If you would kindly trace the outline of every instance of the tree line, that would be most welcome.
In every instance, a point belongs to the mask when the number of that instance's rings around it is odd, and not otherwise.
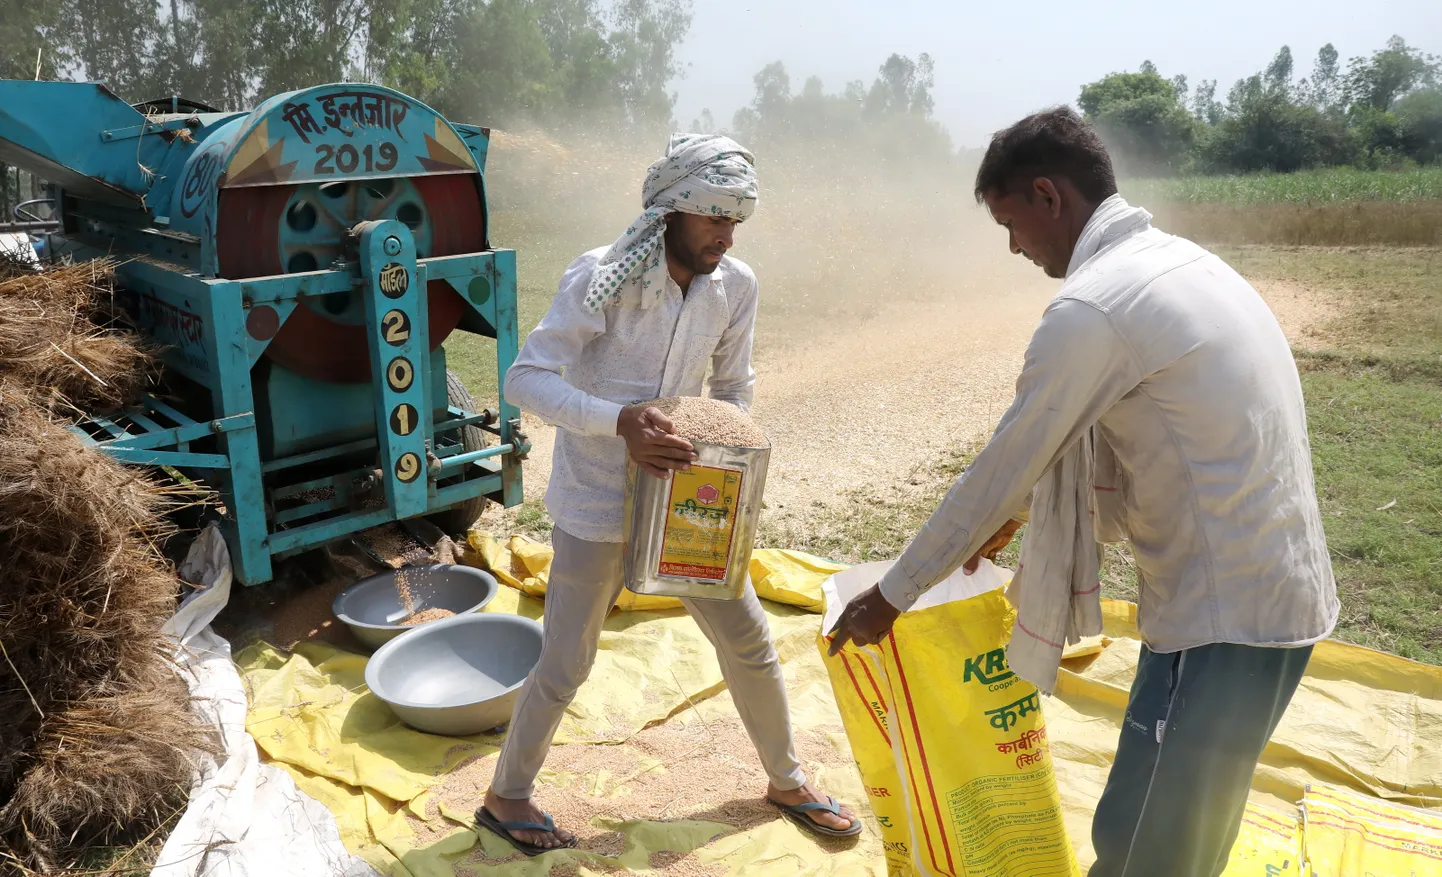
[[[1144,176],[1294,171],[1308,168],[1348,165],[1369,169],[1395,169],[1442,161],[1442,61],[1394,36],[1381,51],[1351,59],[1344,70],[1336,49],[1329,43],[1319,51],[1309,75],[1298,78],[1291,49],[1284,45],[1265,69],[1236,82],[1221,101],[1215,80],[1203,81],[1191,89],[1185,76],[1165,78],[1149,60],[1136,72],[1114,73],[1082,87],[1077,106],[1097,126],[1127,173]]]
[[[839,92],[827,92],[820,78],[811,76],[795,91],[783,62],[770,63],[752,77],[755,91],[752,101],[734,114],[729,131],[743,142],[770,153],[803,151],[819,164],[840,152],[898,165],[921,158],[946,160],[955,154],[949,132],[933,117],[934,60],[924,52],[915,59],[894,53],[882,63],[869,87],[863,80],[848,81]],[[708,111],[691,125],[704,133],[716,130],[716,123]]]
[[[358,81],[383,84],[423,101],[455,121],[515,129],[534,125],[553,134],[639,135],[655,145],[673,126],[675,95],[667,89],[684,71],[675,54],[691,28],[693,0],[46,0],[0,0],[0,78],[100,81],[130,103],[159,102],[174,94],[226,111],[245,110],[278,93],[329,82]],[[783,63],[770,63],[754,76],[755,97],[723,127],[767,160],[786,153],[796,168],[884,164],[892,168],[928,167],[957,155],[946,129],[933,118],[934,62],[924,54],[915,59],[893,54],[881,64],[872,82],[853,81],[832,94],[813,76],[795,90]],[[0,208],[22,198],[0,164]],[[707,110],[690,128],[707,133],[723,130]]]
[[[676,96],[667,88],[683,71],[675,52],[692,26],[691,0],[49,0],[0,0],[0,78],[101,80],[132,103],[179,95],[227,110],[244,109],[273,94],[330,81],[368,81],[390,86],[430,104],[451,119],[502,127],[527,122],[554,129],[605,119],[622,127],[670,128]],[[1383,49],[1343,64],[1333,45],[1322,47],[1309,74],[1299,79],[1290,48],[1284,46],[1266,68],[1237,82],[1221,100],[1215,79],[1190,87],[1185,76],[1166,77],[1149,61],[1136,72],[1114,73],[1081,88],[1077,106],[1099,127],[1126,172],[1136,175],[1286,171],[1330,165],[1389,168],[1442,161],[1442,62],[1394,36]],[[946,129],[933,116],[934,61],[924,55],[887,57],[870,84],[857,79],[830,93],[815,76],[796,87],[779,60],[754,74],[754,99],[734,115],[726,129],[757,149],[847,152],[895,164],[950,159],[957,154]],[[709,111],[691,123],[697,131],[719,130]]]
[[[0,78],[101,80],[130,102],[157,100],[175,94],[225,110],[245,109],[274,94],[333,81],[367,81],[390,86],[425,102],[457,121],[501,125],[526,120],[544,123],[598,114],[637,124],[669,125],[675,97],[666,87],[681,71],[674,52],[691,26],[691,0],[214,0],[0,0]]]
[[[531,123],[555,131],[605,119],[611,130],[669,128],[676,98],[667,88],[683,72],[675,54],[692,26],[691,0],[47,0],[0,0],[0,78],[99,80],[132,104],[178,95],[224,110],[245,109],[272,95],[325,82],[364,81],[386,85],[426,102],[451,119],[502,127]],[[755,99],[735,114],[726,130],[759,150],[826,148],[898,161],[921,155],[934,159],[955,155],[949,134],[933,117],[934,61],[925,53],[916,59],[892,54],[869,86],[859,79],[830,94],[814,76],[796,92],[782,63],[769,64],[754,76]],[[705,133],[720,130],[708,110],[692,127]]]

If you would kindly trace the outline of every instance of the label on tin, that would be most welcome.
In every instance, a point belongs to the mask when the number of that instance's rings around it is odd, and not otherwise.
[[[684,577],[716,582],[724,582],[731,553],[743,475],[740,470],[693,465],[688,472],[672,471],[661,549],[656,575]]]

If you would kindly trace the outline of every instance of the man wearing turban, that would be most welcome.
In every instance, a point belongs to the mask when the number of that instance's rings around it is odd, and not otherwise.
[[[604,620],[622,591],[624,484],[628,458],[660,478],[696,460],[692,444],[676,435],[671,421],[644,401],[671,396],[700,396],[709,367],[709,396],[748,411],[756,381],[751,361],[758,292],[757,280],[748,265],[728,256],[736,226],[751,216],[759,200],[753,155],[723,135],[673,135],[665,156],[651,166],[642,189],[643,212],[612,245],[585,253],[567,268],[549,312],[532,332],[505,379],[505,396],[557,428],[546,506],[555,523],[541,657],[517,696],[509,731],[477,821],[530,856],[575,845],[575,838],[532,802],[534,784],[564,712],[592,668]],[[725,680],[770,781],[766,797],[792,821],[821,835],[853,837],[862,831],[856,815],[808,783],[795,754],[783,676],[763,611],[749,581],[742,600],[682,602],[716,649]]]

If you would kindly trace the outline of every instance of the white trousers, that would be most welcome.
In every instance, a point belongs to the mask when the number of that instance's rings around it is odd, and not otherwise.
[[[527,799],[534,793],[534,784],[568,705],[591,671],[606,616],[623,590],[623,544],[584,541],[557,529],[553,531],[554,556],[548,582],[543,621],[544,642],[539,661],[520,690],[493,779],[491,790],[504,799]],[[807,781],[795,754],[783,675],[764,612],[748,579],[744,598],[733,601],[681,600],[684,606],[716,649],[722,673],[769,779],[779,790],[797,789]]]

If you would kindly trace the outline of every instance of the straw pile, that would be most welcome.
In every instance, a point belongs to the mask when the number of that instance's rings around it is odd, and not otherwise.
[[[153,352],[132,334],[115,328],[117,316],[113,303],[113,261],[93,261],[34,273],[0,265],[0,381],[12,384],[46,410],[65,413],[107,411],[135,400],[154,375]]]
[[[0,247],[0,280],[5,280],[17,276],[31,274],[34,270],[30,263],[25,260],[15,251],[11,249]]]
[[[164,534],[164,491],[140,470],[128,469],[82,443],[52,413],[64,404],[120,403],[137,387],[131,367],[144,371],[150,359],[121,333],[100,329],[85,298],[105,294],[108,265],[72,267],[0,281],[0,558],[4,558],[4,585],[0,589],[0,791],[0,872],[56,872],[73,866],[90,846],[133,843],[156,830],[184,801],[192,776],[191,753],[211,745],[189,707],[187,688],[175,673],[160,626],[175,609],[179,580],[154,546]],[[65,352],[89,370],[64,365],[70,358],[45,354],[42,340]]]

